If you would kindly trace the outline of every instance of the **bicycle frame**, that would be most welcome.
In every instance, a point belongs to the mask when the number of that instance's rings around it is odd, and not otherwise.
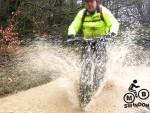
[[[91,98],[94,92],[99,88],[100,84],[104,77],[104,73],[106,69],[105,68],[105,64],[107,59],[106,50],[106,42],[111,39],[109,38],[105,37],[96,38],[87,40],[85,40],[82,38],[78,37],[73,39],[69,39],[68,42],[81,42],[82,46],[83,46],[82,50],[81,59],[81,69],[80,86],[80,104],[82,109],[84,109],[86,106],[91,100]]]

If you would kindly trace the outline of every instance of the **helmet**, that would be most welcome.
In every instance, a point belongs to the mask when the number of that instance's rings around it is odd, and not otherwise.
[[[137,83],[137,80],[133,80],[133,83]]]
[[[96,1],[98,0],[84,0],[85,2]]]

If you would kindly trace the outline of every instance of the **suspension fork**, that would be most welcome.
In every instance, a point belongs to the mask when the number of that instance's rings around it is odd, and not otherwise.
[[[96,43],[98,42],[94,41],[88,41],[85,43],[84,44],[82,48],[81,55],[81,62],[83,60],[83,56],[86,54],[90,54],[90,57],[92,57],[91,54],[94,54],[96,51]]]

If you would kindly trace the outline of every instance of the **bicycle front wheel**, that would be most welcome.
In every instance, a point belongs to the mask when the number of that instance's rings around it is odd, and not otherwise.
[[[82,55],[81,62],[81,70],[80,85],[80,104],[82,109],[83,107],[83,110],[86,106],[91,100],[91,98],[93,94],[93,85],[94,85],[93,81],[94,77],[93,79],[94,76],[93,76],[95,68],[95,65],[94,60],[92,56],[93,54],[94,56],[93,51],[91,48],[84,48]]]

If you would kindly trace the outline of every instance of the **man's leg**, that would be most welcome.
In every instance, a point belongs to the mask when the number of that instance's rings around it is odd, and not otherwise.
[[[137,91],[135,90],[129,90],[129,91],[134,93],[136,98],[137,96],[138,98]]]

